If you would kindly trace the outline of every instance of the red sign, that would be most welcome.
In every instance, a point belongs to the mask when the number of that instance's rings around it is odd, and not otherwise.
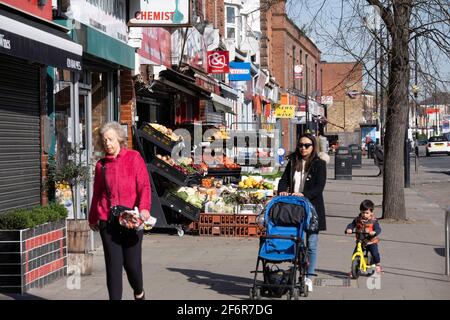
[[[142,57],[149,61],[141,60],[144,62],[141,64],[156,64],[163,65],[167,67],[171,67],[171,36],[169,32],[163,28],[143,28],[143,36],[141,49],[138,50],[138,54]]]
[[[52,20],[52,1],[47,1],[45,5],[39,5],[38,0],[29,0],[25,1],[11,0],[3,0],[1,1],[5,3],[22,10],[28,13],[38,16],[47,20]]]
[[[440,112],[439,108],[427,108],[426,111],[427,115],[428,114],[440,113]]]
[[[227,51],[208,51],[207,55],[208,67],[208,73],[213,74],[218,74],[229,73],[229,52]]]
[[[295,65],[294,70],[294,78],[297,79],[302,79],[303,77],[303,70],[304,66],[302,65]]]

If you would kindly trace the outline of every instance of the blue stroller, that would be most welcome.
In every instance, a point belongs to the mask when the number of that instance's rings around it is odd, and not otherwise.
[[[282,297],[285,293],[288,300],[298,300],[301,295],[308,297],[308,292],[305,283],[307,272],[308,261],[306,241],[306,231],[316,231],[318,227],[318,223],[317,214],[313,206],[307,198],[295,196],[276,196],[266,206],[261,214],[266,228],[266,235],[260,237],[259,250],[256,266],[254,280],[253,286],[250,290],[250,299],[259,299],[263,296],[274,297]],[[286,270],[282,270],[277,266],[282,263],[289,263],[290,267]],[[263,273],[263,282],[257,280],[258,274]],[[262,270],[258,269],[262,263]]]

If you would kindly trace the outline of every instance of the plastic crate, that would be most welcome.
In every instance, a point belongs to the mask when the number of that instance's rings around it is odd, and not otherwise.
[[[187,175],[168,164],[164,161],[159,159],[160,158],[155,157],[151,162],[155,169],[155,171],[168,179],[180,185],[185,185],[191,182],[197,182],[198,184],[199,179],[199,175]]]
[[[201,209],[198,208],[186,202],[182,199],[176,195],[170,192],[166,192],[161,199],[163,204],[169,207],[173,210],[178,212],[187,218],[193,221],[198,221],[199,219]]]
[[[140,135],[147,140],[169,151],[170,151],[181,141],[174,141],[169,137],[155,129],[150,124],[145,122],[141,127],[140,130]]]

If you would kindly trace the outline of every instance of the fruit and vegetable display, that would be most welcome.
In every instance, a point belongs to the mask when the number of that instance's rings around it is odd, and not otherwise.
[[[157,153],[156,157],[186,175],[199,174],[203,175],[207,172],[207,168],[206,164],[198,164],[200,165],[193,164],[193,160],[190,158],[180,158],[176,160],[178,161],[173,160],[170,156],[167,155],[163,156]]]
[[[207,164],[210,168],[224,168],[232,170],[239,169],[241,168],[239,164],[236,163],[231,159],[226,156],[220,155],[213,156],[209,155],[204,155],[203,158],[203,162]]]
[[[268,182],[263,179],[257,179],[251,176],[247,178],[246,178],[240,182],[239,183],[239,188],[242,189],[253,189],[268,190],[272,190],[274,189],[274,185],[272,183]]]
[[[150,123],[151,128],[152,127],[159,132],[167,136],[173,141],[180,141],[182,137],[174,133],[171,129],[159,124],[154,123]]]
[[[203,203],[204,203],[206,199],[206,195],[204,195],[198,192],[198,188],[196,187],[182,187],[180,188],[174,192],[177,196],[186,202],[200,209],[203,207]]]

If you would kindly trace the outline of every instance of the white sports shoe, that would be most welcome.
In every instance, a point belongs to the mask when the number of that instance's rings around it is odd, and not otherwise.
[[[308,292],[313,292],[313,284],[311,279],[309,278],[305,278],[305,285],[307,288]]]

